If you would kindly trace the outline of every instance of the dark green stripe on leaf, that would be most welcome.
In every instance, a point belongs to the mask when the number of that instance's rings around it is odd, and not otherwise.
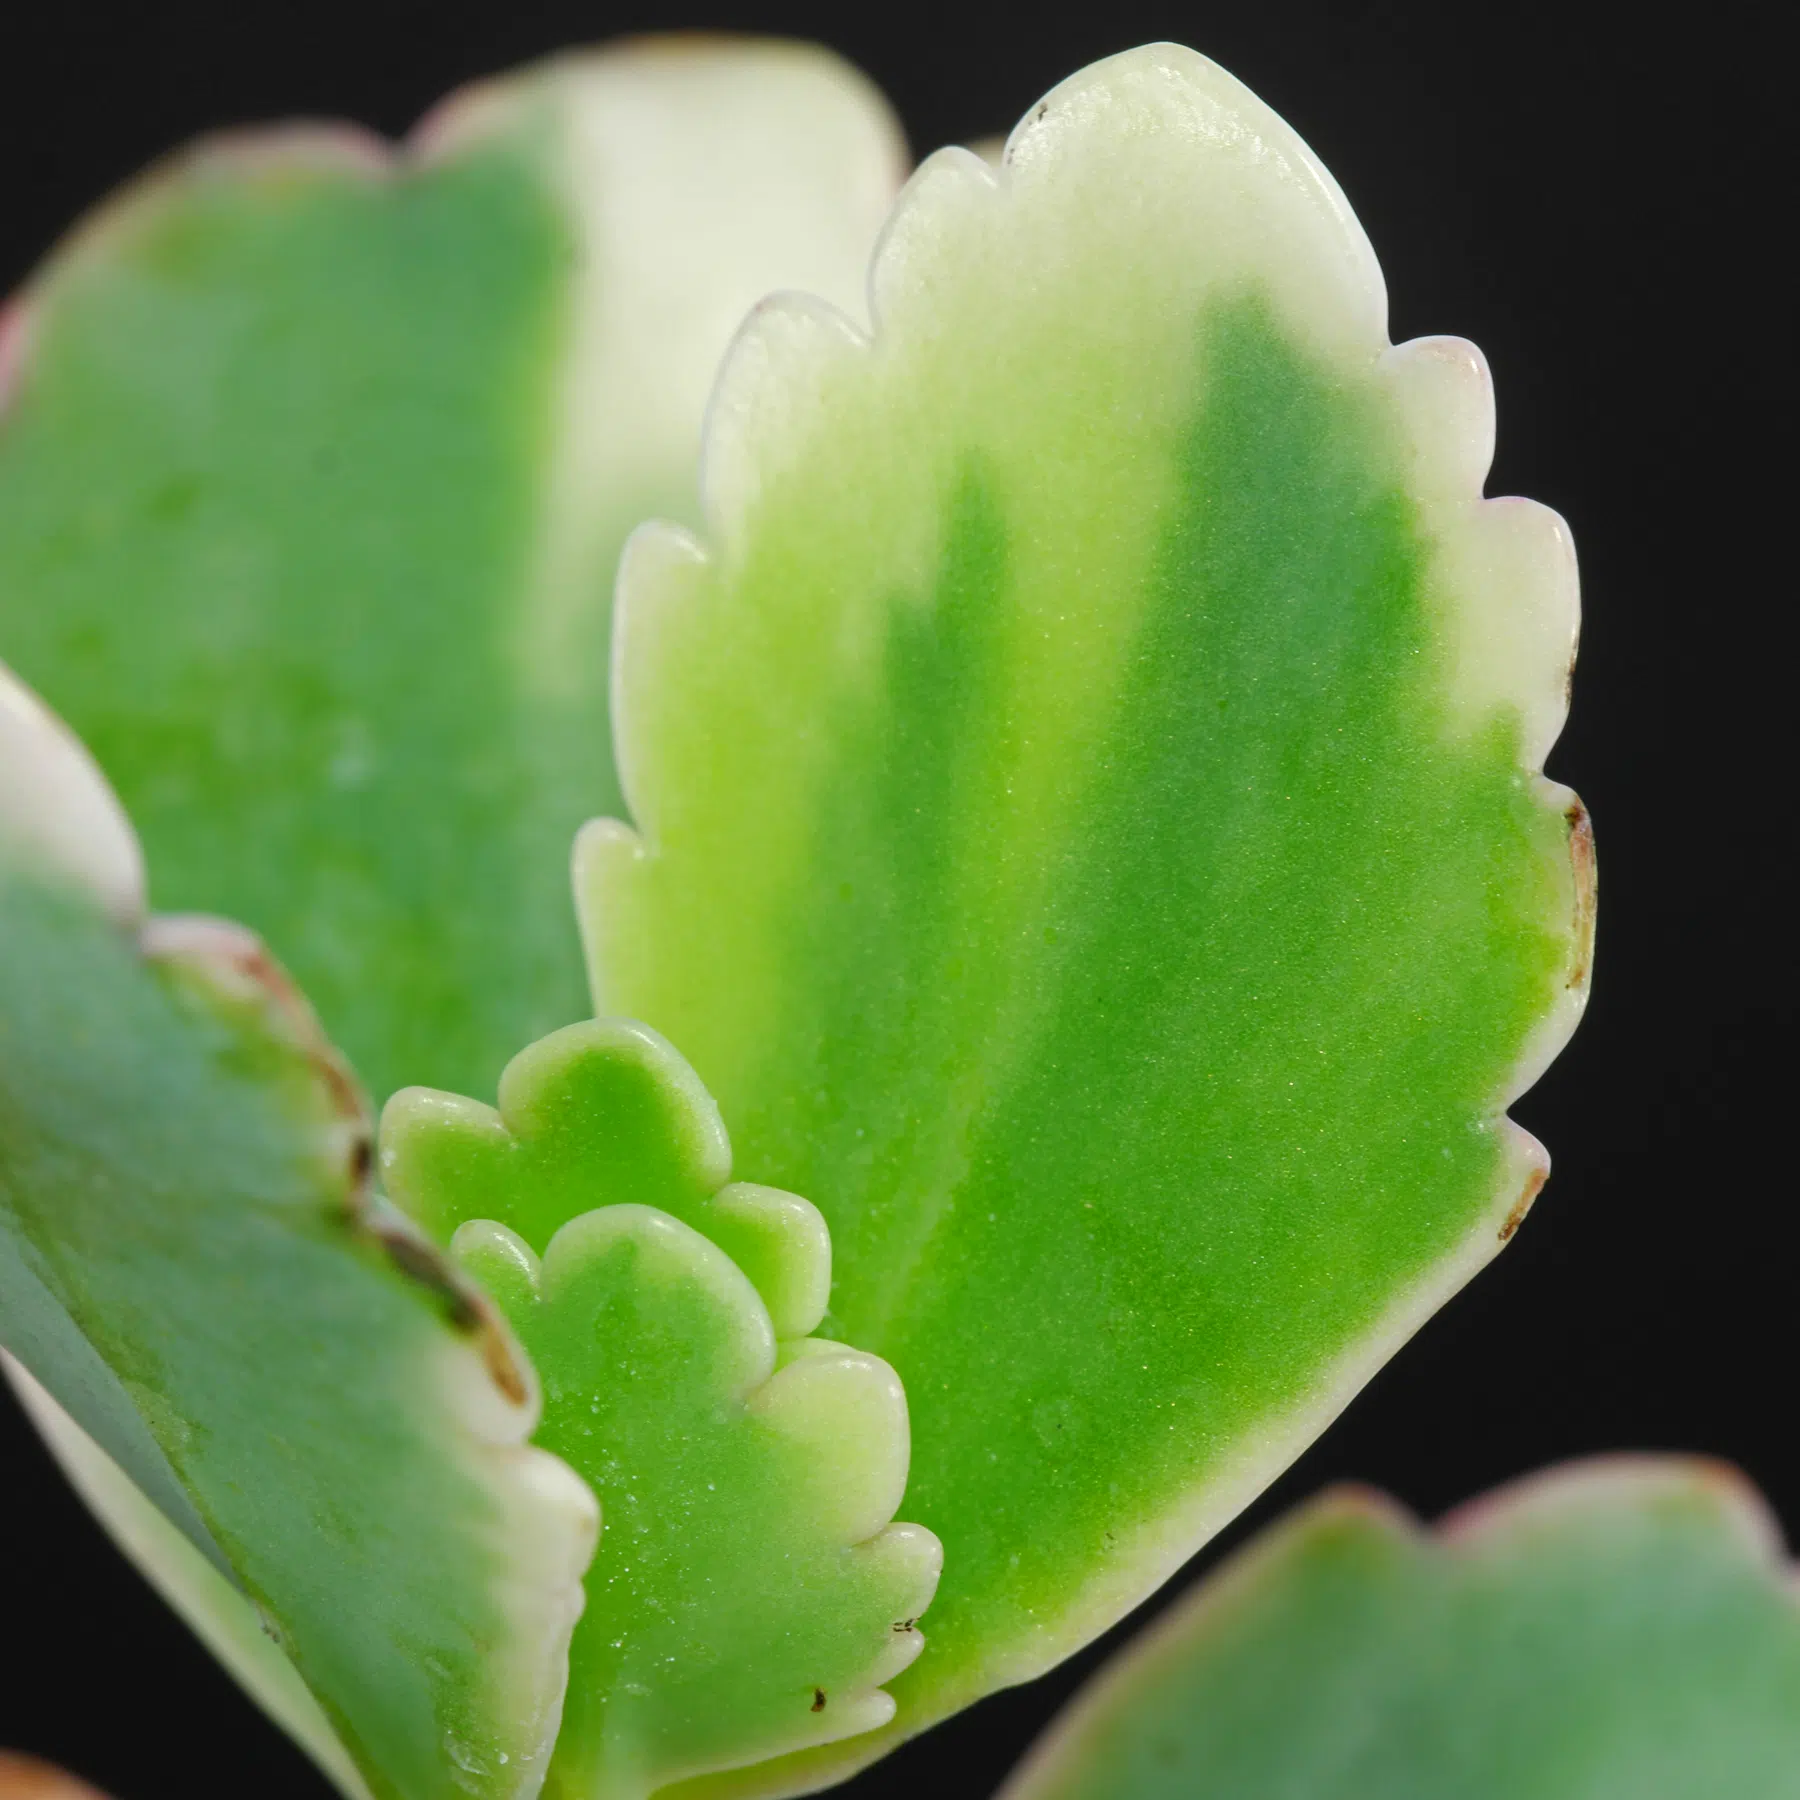
[[[833,766],[876,773],[829,782],[786,950],[790,1011],[732,1125],[745,1170],[816,1196],[832,1225],[838,1276],[829,1328],[893,1360],[915,1399],[911,1509],[947,1542],[933,1654],[906,1682],[942,1677],[963,1630],[988,1639],[1062,1610],[1069,1582],[1137,1521],[1162,1515],[1263,1428],[1304,1403],[1407,1288],[1466,1240],[1497,1195],[1503,1148],[1487,1117],[1563,966],[1555,887],[1563,823],[1527,785],[1508,717],[1458,741],[1433,699],[1442,671],[1427,565],[1392,427],[1371,387],[1327,374],[1252,296],[1214,304],[1197,337],[1197,408],[1099,753],[1069,760],[1058,795],[1011,795],[991,775],[1020,734],[1063,730],[1054,704],[1015,692],[1005,487],[972,463],[954,492],[934,591],[896,601],[881,692],[836,721]],[[1133,611],[1065,570],[1057,606]],[[1061,820],[1036,839],[1015,807]]]

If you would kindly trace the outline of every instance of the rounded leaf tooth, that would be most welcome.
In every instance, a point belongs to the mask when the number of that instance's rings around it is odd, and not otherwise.
[[[979,255],[1004,178],[978,154],[954,145],[931,154],[910,177],[880,237],[869,278],[871,311],[878,345],[893,330],[919,329],[918,304],[938,277],[946,239],[956,242],[969,254]]]
[[[576,836],[571,853],[571,882],[579,889],[591,881],[622,879],[610,872],[615,865],[626,866],[644,855],[642,839],[632,827],[615,818],[601,817],[586,821]]]
[[[661,608],[679,606],[706,566],[707,556],[690,530],[654,519],[638,526],[626,541],[619,561],[611,633],[611,703],[615,720],[633,719],[653,708],[668,685],[660,654],[665,646],[657,615]],[[666,796],[657,784],[655,764],[642,764],[630,751],[641,731],[616,728],[614,752],[622,794],[626,795],[637,829],[610,818],[584,824],[573,854],[575,881],[629,875],[631,861],[643,854],[641,835],[660,814],[665,798],[678,804],[679,794]],[[601,923],[584,914],[581,921],[584,939]]]
[[[887,1692],[878,1689],[838,1697],[834,1708],[831,1695],[826,1694],[826,1705],[819,1708],[814,1742],[828,1743],[874,1731],[889,1723],[895,1715],[896,1703]]]
[[[779,473],[780,446],[801,436],[818,415],[835,376],[867,350],[868,336],[847,314],[812,294],[782,291],[759,302],[735,336],[720,368],[707,411],[708,426],[701,461],[701,494],[709,538],[722,555],[730,556],[765,486]]]
[[[730,1145],[715,1103],[691,1068],[667,1040],[648,1027],[629,1020],[601,1019],[568,1026],[521,1051],[507,1066],[499,1082],[499,1110],[509,1130],[543,1157],[581,1158],[598,1198],[614,1193],[670,1209],[696,1202],[725,1183],[731,1172]]]
[[[696,1212],[730,1174],[730,1147],[715,1105],[688,1065],[659,1034],[627,1020],[596,1020],[570,1026],[532,1045],[512,1059],[500,1078],[498,1109],[433,1090],[402,1090],[384,1111],[379,1165],[394,1199],[443,1241],[467,1219],[496,1219],[535,1245],[545,1245],[563,1223],[610,1201],[659,1206],[679,1214]]]
[[[1521,722],[1523,760],[1527,767],[1540,770],[1566,719],[1579,624],[1579,583],[1572,540],[1564,520],[1549,508],[1525,499],[1509,498],[1475,502],[1438,537],[1438,580],[1457,599],[1449,629],[1454,668],[1450,702],[1473,727],[1503,708],[1515,709]]]
[[[817,1327],[829,1302],[831,1276],[830,1237],[822,1214],[807,1200],[779,1189],[739,1182],[723,1187],[702,1210],[700,1221],[707,1235],[725,1251],[753,1282],[767,1307],[778,1339],[800,1339]]]
[[[1559,901],[1571,923],[1559,976],[1534,1028],[1527,1034],[1519,1056],[1496,1095],[1497,1107],[1509,1106],[1535,1085],[1569,1041],[1585,1011],[1592,980],[1598,900],[1594,836],[1590,816],[1577,793],[1563,785],[1535,775],[1528,781],[1535,798],[1545,810],[1561,814],[1564,826],[1564,854],[1555,872],[1562,891]]]
[[[541,1298],[567,1316],[581,1312],[600,1319],[618,1296],[627,1292],[687,1289],[730,1325],[714,1348],[710,1378],[737,1399],[767,1380],[775,1366],[776,1342],[768,1314],[750,1282],[723,1251],[682,1221],[650,1207],[623,1204],[600,1208],[567,1223],[552,1238],[544,1256],[540,1286]]]
[[[202,999],[207,1008],[222,1008],[278,1042],[297,1059],[289,1075],[289,1088],[310,1116],[312,1152],[322,1184],[343,1188],[354,1208],[365,1202],[373,1151],[367,1101],[353,1070],[327,1037],[311,1005],[256,932],[234,921],[198,914],[158,914],[147,919],[136,934],[136,948],[173,991]]]
[[[449,1246],[450,1254],[514,1322],[538,1299],[541,1281],[541,1260],[519,1234],[492,1220],[470,1219],[457,1226]]]
[[[1225,283],[1249,267],[1269,286],[1282,311],[1309,327],[1320,347],[1362,353],[1371,338],[1386,340],[1386,284],[1372,248],[1338,183],[1286,121],[1216,63],[1183,46],[1162,42],[1098,61],[1059,84],[1024,118],[1008,140],[1005,173],[1020,192],[1078,184],[1095,206],[1113,204],[1136,183],[1177,184],[1189,243],[1204,246],[1208,273]],[[1063,253],[1073,262],[1088,250],[1071,240]],[[1116,223],[1124,238],[1135,222],[1123,212]],[[1144,280],[1155,282],[1159,272],[1145,266]],[[1102,230],[1107,222],[1097,217],[1083,223]]]
[[[892,1519],[905,1491],[909,1449],[909,1432],[904,1391],[893,1369],[880,1359],[838,1344],[820,1342],[806,1345],[803,1353],[788,1360],[749,1401],[754,1412],[804,1451],[817,1485],[813,1503],[822,1528],[855,1543],[872,1536]]]
[[[909,1523],[895,1523],[853,1547],[853,1555],[873,1571],[895,1596],[895,1614],[890,1638],[868,1679],[882,1686],[914,1662],[926,1647],[926,1637],[919,1624],[935,1596],[943,1570],[943,1548],[937,1537],[924,1527]]]
[[[42,877],[74,883],[92,896],[121,925],[138,922],[144,909],[144,867],[137,838],[115,794],[78,738],[8,669],[0,663],[0,842],[10,866],[31,867]]]
[[[463,1221],[495,1209],[491,1198],[507,1190],[512,1139],[496,1109],[476,1101],[426,1088],[412,1087],[396,1091],[383,1108],[380,1122],[378,1164],[386,1194],[437,1241],[447,1241]]]
[[[1416,492],[1454,505],[1480,495],[1492,463],[1497,430],[1493,380],[1485,357],[1474,343],[1450,335],[1412,339],[1385,352],[1380,358],[1412,449],[1412,482]]]

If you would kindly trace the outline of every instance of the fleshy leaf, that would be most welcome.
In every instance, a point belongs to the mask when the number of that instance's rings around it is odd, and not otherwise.
[[[1800,1793],[1800,1603],[1772,1521],[1757,1495],[1734,1472],[1700,1463],[1621,1459],[1553,1471],[1474,1505],[1429,1536],[1377,1495],[1330,1494],[1281,1523],[1198,1588],[1078,1697],[1003,1791],[1002,1800],[1593,1800],[1790,1800]]]
[[[506,1310],[544,1380],[546,1412],[536,1437],[593,1484],[608,1522],[571,1652],[569,1696],[546,1792],[555,1800],[634,1800],[677,1781],[869,1731],[893,1717],[884,1683],[912,1661],[923,1642],[914,1625],[936,1586],[939,1548],[929,1532],[890,1523],[906,1483],[908,1432],[904,1393],[887,1364],[844,1345],[799,1336],[817,1323],[829,1288],[829,1245],[816,1209],[794,1196],[728,1181],[731,1154],[715,1108],[686,1065],[655,1033],[618,1021],[569,1027],[518,1056],[501,1079],[498,1111],[449,1095],[403,1090],[384,1111],[380,1165],[390,1194],[439,1235]]]
[[[596,1524],[593,1496],[562,1462],[525,1442],[539,1415],[534,1377],[490,1303],[401,1218],[371,1200],[369,1127],[360,1096],[299,996],[249,932],[213,919],[142,919],[130,828],[75,740],[0,670],[0,1339],[58,1405],[46,1418],[64,1461],[92,1449],[78,1482],[133,1556],[152,1563],[202,1630],[241,1630],[247,1611],[273,1640],[250,1687],[335,1776],[352,1761],[377,1800],[530,1799],[544,1776]],[[319,1704],[307,1720],[275,1694],[284,1655]]]
[[[354,1800],[366,1800],[369,1791],[339,1740],[328,1718],[241,1588],[160,1511],[98,1445],[14,1359],[0,1351],[0,1367],[68,1480],[104,1525],[121,1551],[268,1715],[308,1752],[339,1791]]]
[[[1587,827],[1576,800],[1537,772],[1563,718],[1577,602],[1567,531],[1527,501],[1481,501],[1494,415],[1479,354],[1449,339],[1388,346],[1381,273],[1341,194],[1287,126],[1193,52],[1162,45],[1103,62],[1054,91],[1017,130],[999,171],[955,150],[930,159],[905,193],[873,266],[874,339],[818,303],[773,303],[740,337],[708,416],[706,543],[651,527],[627,549],[615,628],[615,734],[635,832],[608,820],[587,829],[576,857],[597,1011],[641,1017],[678,1042],[718,1102],[746,1174],[812,1195],[830,1223],[836,1283],[824,1328],[886,1357],[908,1386],[916,1433],[909,1507],[943,1539],[950,1576],[933,1616],[933,1652],[896,1685],[902,1731],[1046,1667],[1125,1612],[1301,1450],[1393,1350],[1506,1241],[1546,1173],[1542,1151],[1503,1115],[1572,1029],[1585,990],[1592,896]],[[769,1790],[842,1771],[841,1757],[769,1772]]]
[[[661,1208],[703,1232],[751,1277],[782,1339],[802,1337],[819,1325],[830,1289],[830,1240],[822,1215],[801,1197],[748,1183],[732,1183],[730,1142],[711,1097],[678,1052],[656,1032],[632,1021],[608,1019],[571,1025],[518,1053],[500,1077],[497,1109],[460,1096],[419,1088],[401,1090],[383,1110],[380,1167],[388,1195],[440,1243],[448,1244],[460,1226],[477,1218],[501,1223],[534,1247],[544,1247],[562,1226],[598,1205],[626,1203]]]
[[[880,97],[829,54],[795,46],[713,40],[646,44],[561,60],[452,99],[398,152],[346,129],[286,129],[200,146],[114,201],[50,263],[7,325],[12,394],[0,432],[0,653],[67,718],[118,787],[150,851],[157,907],[241,918],[276,948],[378,1099],[406,1080],[486,1092],[512,1049],[588,1011],[567,887],[568,847],[580,822],[617,804],[607,725],[607,639],[614,567],[626,531],[645,515],[692,519],[701,411],[721,354],[744,313],[771,288],[801,284],[857,305],[869,245],[899,181],[899,142]]]

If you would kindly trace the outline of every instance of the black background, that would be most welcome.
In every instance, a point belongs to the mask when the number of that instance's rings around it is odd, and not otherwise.
[[[458,82],[572,42],[685,24],[819,37],[861,64],[892,96],[919,151],[1003,130],[1058,78],[1096,56],[1161,36],[1194,43],[1251,84],[1303,132],[1348,190],[1389,274],[1395,339],[1449,330],[1478,340],[1496,370],[1502,428],[1492,492],[1527,492],[1566,513],[1583,556],[1586,624],[1574,715],[1550,771],[1581,789],[1597,820],[1603,894],[1593,1007],[1573,1046],[1516,1112],[1555,1156],[1551,1185],[1511,1249],[1404,1352],[1317,1447],[1188,1573],[1321,1484],[1351,1476],[1384,1485],[1425,1515],[1550,1460],[1616,1448],[1701,1449],[1742,1464],[1800,1535],[1800,1459],[1791,1382],[1799,1227],[1789,1157],[1795,1007],[1789,862],[1794,665],[1785,652],[1794,517],[1780,456],[1792,288],[1775,274],[1794,209],[1778,184],[1778,58],[1753,10],[1695,9],[1683,36],[1652,33],[1644,9],[1401,4],[1111,4],[1057,21],[1025,6],[705,6],[315,0],[294,5],[163,3],[10,7],[0,26],[0,284],[16,283],[69,220],[153,155],[203,128],[288,114],[347,115],[396,133]],[[325,1785],[236,1692],[88,1523],[8,1404],[0,1432],[0,1741],[57,1757],[126,1800],[220,1795],[324,1799]],[[862,1776],[846,1795],[985,1798],[1062,1696],[1127,1632],[1124,1627],[1043,1682],[990,1700]]]

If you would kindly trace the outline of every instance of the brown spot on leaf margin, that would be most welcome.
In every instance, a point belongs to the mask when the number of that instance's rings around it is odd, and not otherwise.
[[[1565,812],[1569,828],[1569,856],[1575,891],[1574,930],[1574,954],[1566,985],[1577,992],[1585,988],[1591,975],[1597,904],[1597,864],[1591,818],[1584,804],[1577,797],[1572,799]]]
[[[352,1236],[377,1248],[397,1271],[427,1291],[452,1329],[475,1342],[491,1379],[509,1402],[518,1407],[529,1403],[530,1385],[495,1308],[437,1247],[376,1201],[371,1188],[374,1158],[371,1112],[352,1069],[326,1035],[304,994],[256,933],[236,923],[203,915],[162,915],[146,921],[139,942],[146,958],[193,971],[229,1002],[256,1007],[266,1028],[303,1058],[322,1100],[328,1138],[342,1157],[345,1182],[341,1222]]]
[[[1546,1182],[1548,1171],[1540,1166],[1532,1170],[1521,1193],[1501,1225],[1498,1234],[1499,1241],[1504,1244],[1514,1235]]]

